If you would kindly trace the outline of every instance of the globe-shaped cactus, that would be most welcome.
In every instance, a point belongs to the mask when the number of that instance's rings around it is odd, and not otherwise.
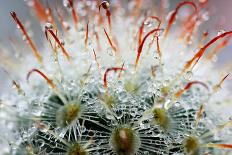
[[[133,0],[134,1],[64,0],[63,5],[52,6],[53,2],[43,3],[39,0],[31,0],[27,2],[32,9],[32,13],[38,20],[43,29],[44,39],[31,35],[25,21],[32,17],[22,17],[14,11],[9,13],[18,28],[17,34],[21,34],[26,43],[22,42],[20,38],[14,37],[10,42],[20,56],[10,56],[9,52],[5,52],[1,60],[2,68],[13,83],[15,89],[1,94],[1,138],[4,154],[25,155],[44,154],[85,155],[187,155],[231,154],[231,142],[232,134],[230,128],[232,124],[231,120],[226,120],[218,114],[224,111],[215,110],[219,103],[224,104],[231,101],[230,92],[227,88],[227,80],[231,66],[225,68],[218,71],[214,69],[214,57],[229,41],[232,31],[224,31],[215,36],[211,36],[206,32],[202,33],[199,29],[200,25],[209,19],[205,17],[207,12],[207,1],[200,1],[195,3],[191,1],[181,1],[171,13],[165,6],[163,1],[153,7],[152,1]],[[39,39],[43,42],[41,47],[35,44],[35,39]],[[181,12],[186,16],[178,16]]]

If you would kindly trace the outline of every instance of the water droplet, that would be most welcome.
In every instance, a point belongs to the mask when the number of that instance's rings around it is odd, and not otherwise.
[[[209,12],[206,12],[202,14],[202,18],[204,21],[208,21],[209,19]]]
[[[71,7],[69,1],[67,0],[63,0],[63,6],[67,8],[70,8]]]
[[[155,50],[154,59],[159,61],[160,59],[159,53],[158,55],[156,51]]]
[[[150,20],[148,20],[144,22],[144,25],[147,27],[151,27],[155,24]]]
[[[37,126],[40,131],[46,133],[44,132],[48,132],[49,128],[49,125],[44,123],[38,123]]]
[[[38,140],[37,141],[37,145],[38,143],[40,147],[43,147],[45,144],[44,140],[40,139]]]
[[[157,37],[159,37],[160,38],[164,32],[164,29],[162,29],[160,30],[155,33]]]
[[[51,23],[47,22],[45,25],[45,28],[49,29],[53,29],[53,25]]]
[[[93,42],[91,38],[89,36],[88,39],[88,46],[91,48],[93,48]]]
[[[17,28],[20,29],[20,25],[18,24],[17,23]]]
[[[117,119],[121,119],[123,116],[123,112],[120,110],[118,110],[116,111]]]
[[[27,0],[27,4],[29,7],[33,7],[35,3],[34,1],[29,0],[28,2]]]
[[[184,76],[184,79],[188,80],[192,80],[191,79],[193,75],[192,71],[187,71]]]
[[[114,116],[112,114],[108,113],[106,115],[107,120],[108,119],[113,120],[114,118]]]
[[[188,45],[192,45],[193,44],[192,37],[191,38],[187,43]]]
[[[144,153],[143,151],[144,155],[149,155],[150,154],[149,151],[144,151]]]
[[[225,30],[219,30],[217,35],[219,36],[220,35],[226,32]]]
[[[212,60],[211,58],[212,62],[217,62],[218,58],[217,55],[213,55]]]
[[[229,120],[232,121],[232,116],[231,117],[230,115]]]
[[[204,3],[208,0],[199,0],[200,3]]]
[[[109,9],[110,5],[109,2],[105,1],[104,1],[101,3],[103,8],[105,9]]]
[[[64,130],[60,132],[59,137],[64,138],[64,137],[66,133],[66,131]]]
[[[156,96],[159,97],[163,94],[161,92],[160,89],[157,89],[155,93]]]
[[[69,22],[63,22],[63,24],[66,30],[70,30],[71,27],[70,26],[68,23]]]
[[[107,54],[110,56],[114,56],[114,53],[112,48],[110,47],[108,47],[107,50]]]
[[[175,108],[176,107],[180,107],[181,103],[180,105],[180,101],[179,103],[178,101],[174,103]]]
[[[83,133],[87,130],[86,127],[82,126],[81,129],[82,134]]]
[[[23,35],[22,38],[25,42],[27,39],[25,35]]]
[[[65,45],[65,41],[61,39],[60,42],[63,47]]]

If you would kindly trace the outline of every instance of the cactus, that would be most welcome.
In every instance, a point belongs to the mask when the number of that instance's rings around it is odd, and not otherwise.
[[[67,155],[166,155],[173,154],[177,155],[230,154],[232,146],[230,143],[231,135],[230,127],[232,122],[219,117],[215,111],[218,102],[224,103],[232,100],[226,96],[231,92],[226,88],[228,70],[224,69],[220,75],[214,68],[213,55],[227,44],[232,31],[222,32],[215,37],[210,38],[207,33],[199,34],[199,26],[208,19],[203,18],[206,12],[205,7],[208,1],[202,1],[195,3],[188,1],[183,1],[179,3],[175,10],[169,13],[169,19],[165,20],[167,10],[161,0],[160,12],[149,7],[150,0],[146,3],[140,0],[130,1],[127,5],[122,1],[82,1],[64,0],[64,7],[51,8],[48,2],[46,6],[38,0],[31,0],[32,13],[37,16],[45,35],[42,48],[38,48],[34,42],[35,37],[31,37],[21,17],[13,11],[9,13],[27,43],[28,51],[32,50],[32,56],[27,52],[23,58],[1,59],[5,72],[13,82],[16,91],[7,93],[1,97],[1,125],[3,125],[1,136],[2,146],[6,148],[5,154],[26,155],[62,154]],[[181,20],[177,15],[182,7],[187,7],[186,16]],[[13,45],[22,50],[21,45],[14,42]],[[198,33],[201,37],[195,37]],[[23,78],[27,73],[27,79]]]

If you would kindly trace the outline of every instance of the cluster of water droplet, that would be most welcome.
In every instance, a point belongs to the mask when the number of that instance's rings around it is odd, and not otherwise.
[[[102,81],[96,80],[97,74],[95,71],[90,73],[90,76],[85,77],[85,83],[83,86],[80,79],[61,82],[65,89],[62,93],[68,101],[65,104],[57,95],[52,92],[34,99],[30,104],[34,110],[31,113],[24,116],[31,118],[23,120],[27,123],[19,134],[22,134],[19,145],[12,153],[20,154],[33,152],[35,154],[70,154],[74,153],[93,154],[138,154],[142,155],[147,154],[172,154],[177,153],[182,154],[186,154],[185,143],[186,138],[192,135],[208,134],[212,137],[205,142],[213,142],[214,139],[207,128],[203,124],[194,127],[196,114],[200,101],[189,99],[191,98],[198,99],[199,88],[193,89],[187,93],[179,102],[173,103],[169,101],[166,107],[162,106],[161,99],[163,95],[161,88],[165,85],[165,81],[161,81],[150,77],[149,73],[145,73],[141,76],[131,77],[127,74],[123,74],[126,78],[116,81],[113,76],[108,76],[108,87],[107,92],[103,85]],[[116,129],[129,132],[123,136],[126,136],[118,139],[113,138]],[[164,115],[155,116],[154,109],[163,109]],[[119,141],[125,140],[124,146],[115,146],[120,145]],[[157,119],[164,119],[165,116],[168,121],[161,122]],[[132,135],[133,141],[129,141],[127,136]],[[202,152],[213,152],[213,150],[204,149]],[[79,107],[75,111],[75,105]],[[24,117],[17,119],[22,121]],[[182,106],[187,103],[189,106]]]
[[[209,102],[210,94],[205,88],[195,86],[185,92],[178,99],[174,99],[174,94],[183,89],[185,85],[195,77],[201,78],[200,74],[196,76],[192,71],[188,71],[176,81],[171,81],[179,75],[180,67],[194,52],[183,53],[194,47],[190,45],[186,46],[179,46],[179,42],[175,37],[175,32],[163,42],[159,42],[162,50],[162,60],[156,48],[151,46],[150,40],[145,43],[142,56],[136,69],[134,63],[137,47],[137,41],[134,36],[143,18],[136,21],[124,9],[112,15],[113,19],[117,19],[113,24],[112,36],[117,36],[117,40],[121,46],[121,51],[115,51],[107,42],[105,34],[101,31],[102,25],[98,26],[95,21],[99,15],[95,16],[97,3],[89,1],[85,2],[80,1],[77,6],[78,13],[82,18],[87,14],[85,8],[90,7],[94,17],[94,22],[89,24],[89,31],[91,35],[85,36],[86,32],[83,19],[78,22],[76,30],[69,20],[65,21],[69,28],[63,36],[58,38],[61,45],[57,45],[56,51],[48,56],[49,63],[39,68],[47,71],[56,87],[51,89],[41,80],[34,77],[33,85],[29,88],[25,87],[18,97],[2,97],[2,100],[10,101],[9,107],[14,109],[11,113],[14,121],[6,121],[0,123],[7,125],[17,137],[9,140],[11,154],[21,155],[26,154],[37,154],[42,155],[46,154],[87,155],[91,154],[96,155],[114,154],[119,155],[166,155],[170,154],[180,155],[185,154],[189,155],[212,154],[222,153],[215,149],[203,146],[209,143],[215,143],[223,139],[224,133],[220,135],[211,132],[210,128],[215,128],[214,122],[215,118],[210,111],[204,111],[198,119],[199,110],[203,104]],[[70,64],[59,52],[60,46],[64,46],[72,56]],[[144,24],[144,35],[157,25],[153,20],[148,19]],[[123,63],[125,69],[116,73],[112,71],[107,76],[107,81],[104,77],[107,69],[116,66],[120,67]],[[95,32],[99,33],[101,49],[97,52],[98,43],[92,36]],[[64,8],[73,9],[69,0],[64,0]],[[50,23],[45,23],[45,29],[53,30],[57,29]],[[84,47],[84,37],[88,37],[88,44]],[[7,110],[0,114],[6,119]],[[134,2],[130,2],[128,9],[133,8]],[[156,36],[162,38],[162,30]],[[93,59],[93,49],[97,51]],[[0,102],[0,107],[7,105]]]

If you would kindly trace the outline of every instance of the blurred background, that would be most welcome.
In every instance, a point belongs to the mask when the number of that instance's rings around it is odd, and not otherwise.
[[[29,6],[27,5],[26,0],[0,0],[0,45],[7,46],[9,45],[9,37],[16,35],[16,28],[15,24],[8,13],[13,10],[19,15],[22,20],[29,19],[30,21],[30,27],[34,27],[33,31],[35,35],[37,30],[41,35],[41,27],[35,19],[28,16],[31,11]],[[209,9],[210,15],[209,14],[210,19],[205,23],[203,25],[203,30],[209,31],[209,35],[216,36],[219,31],[223,30],[227,31],[232,30],[232,19],[231,15],[232,11],[231,8],[232,4],[232,0],[209,0],[207,8]],[[228,46],[219,54],[217,63],[220,65],[226,62],[230,62],[232,58],[232,43],[230,42]],[[0,69],[0,92],[10,84],[6,82],[6,76]],[[169,6],[169,10],[173,10],[179,2],[183,0],[169,0],[170,4]],[[63,0],[47,0],[52,7],[56,5],[62,5]],[[151,0],[154,4],[154,5],[160,2],[160,0]],[[149,0],[143,0],[143,4],[144,3]],[[40,44],[38,39],[36,44]],[[192,0],[195,1],[204,1],[202,0]],[[46,2],[45,0],[40,1]],[[232,89],[232,84],[231,87]]]
[[[15,11],[23,17],[25,15],[29,15],[30,11],[29,7],[28,6],[25,2],[30,0],[0,0],[0,39],[1,41],[5,39],[5,37],[10,35],[14,33],[15,25],[12,21],[9,15],[9,12],[13,10]],[[208,8],[210,8],[210,21],[214,22],[214,24],[208,24],[208,25],[207,29],[212,30],[219,30],[221,29],[228,30],[232,29],[232,23],[231,12],[232,14],[231,8],[232,4],[232,0],[208,0]],[[184,1],[182,0],[169,0],[170,6],[169,5],[170,10],[174,9],[179,2]],[[46,0],[52,5],[58,5],[62,4],[62,0]],[[155,3],[159,3],[160,0],[151,0]],[[204,1],[202,0],[192,0],[195,1]],[[144,3],[149,0],[144,0],[143,4]],[[40,0],[43,1],[44,3],[44,0]]]
[[[15,30],[15,25],[12,20],[9,14],[9,12],[13,10],[17,12],[20,16],[25,17],[29,15],[31,10],[29,8],[26,2],[30,0],[0,0],[0,40],[1,42],[7,39],[6,38],[6,37],[15,33],[14,28]],[[227,30],[231,30],[232,28],[232,20],[231,15],[232,11],[231,8],[232,4],[232,0],[208,0],[208,7],[206,7],[210,9],[210,19],[208,23],[208,27],[204,27],[210,31],[214,32],[212,31]],[[182,0],[169,0],[170,5],[169,6],[170,10],[174,9],[179,2],[184,1]],[[51,6],[56,5],[61,5],[63,0],[47,0],[50,4]],[[160,0],[151,0],[155,3],[159,3]],[[144,3],[149,0],[143,0],[143,4]],[[204,1],[202,0],[192,0],[195,1]],[[43,1],[44,3],[44,0],[40,0]],[[116,1],[118,0],[113,0]]]

